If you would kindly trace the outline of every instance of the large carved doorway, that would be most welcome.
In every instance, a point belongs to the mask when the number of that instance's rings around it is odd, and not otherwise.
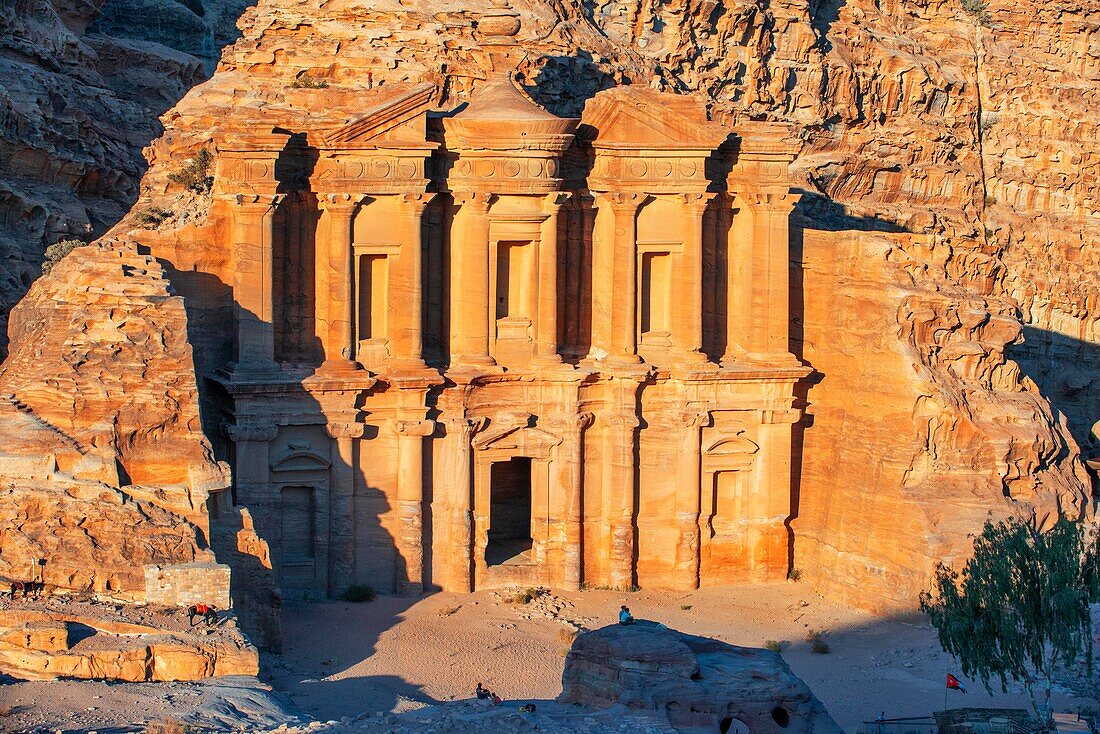
[[[281,489],[281,585],[289,591],[302,592],[309,591],[313,586],[315,573],[314,556],[314,491],[312,487],[296,486],[288,486]]]
[[[485,560],[487,566],[521,563],[529,563],[533,545],[532,530],[532,460],[527,457],[515,457],[507,461],[493,463],[490,472],[490,518]]]

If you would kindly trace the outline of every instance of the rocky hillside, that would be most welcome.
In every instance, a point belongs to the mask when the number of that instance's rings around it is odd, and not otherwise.
[[[804,196],[794,216],[795,350],[816,369],[799,451],[798,517],[793,521],[796,565],[804,578],[833,595],[876,609],[911,607],[935,560],[965,554],[969,534],[988,516],[1020,511],[1077,516],[1086,509],[1090,483],[1078,454],[1100,412],[1100,316],[1097,79],[1100,74],[1100,8],[1039,0],[976,2],[899,0],[662,0],[514,0],[525,21],[519,39],[530,52],[520,71],[533,97],[557,113],[574,115],[596,90],[625,83],[707,95],[715,118],[784,120],[800,126],[805,144],[795,169]],[[241,39],[226,50],[217,72],[164,116],[165,134],[151,146],[141,202],[114,234],[135,238],[169,265],[177,291],[198,301],[210,282],[177,275],[199,270],[225,279],[213,226],[203,222],[203,205],[169,180],[221,126],[239,125],[262,114],[290,129],[355,115],[366,89],[397,81],[436,83],[443,107],[459,103],[484,80],[484,53],[476,41],[477,7],[444,0],[261,0],[240,18]],[[205,325],[192,314],[192,338],[202,347],[217,342],[216,319]],[[295,80],[308,73],[327,88],[302,90]],[[149,231],[149,207],[161,211],[159,231]],[[38,235],[29,229],[15,237],[23,248]]]
[[[0,4],[0,354],[7,349],[7,314],[40,273],[45,247],[65,238],[91,239],[109,229],[135,202],[146,165],[141,150],[163,131],[157,118],[174,105],[187,90],[208,76],[222,47],[236,37],[235,22],[248,0],[14,0]]]

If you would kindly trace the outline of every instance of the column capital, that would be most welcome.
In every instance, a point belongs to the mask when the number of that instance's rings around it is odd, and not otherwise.
[[[270,442],[276,437],[279,427],[272,423],[255,421],[249,421],[239,424],[226,426],[225,430],[230,438],[234,443],[247,442]]]
[[[748,190],[736,192],[736,198],[744,202],[754,212],[760,211],[770,213],[789,214],[801,198],[801,195],[789,192],[776,192]]]
[[[463,434],[465,438],[469,439],[486,428],[490,422],[488,417],[451,417],[440,420],[444,425],[448,435],[458,431]]]
[[[647,194],[638,192],[622,191],[614,192],[595,192],[594,194],[597,204],[601,203],[611,207],[616,215],[629,214],[634,214],[641,205],[649,198]]]
[[[766,409],[760,412],[760,422],[765,425],[782,424],[794,424],[800,422],[802,415],[802,410],[795,408],[793,409],[770,410]]]
[[[494,195],[489,193],[481,192],[453,192],[452,196],[456,204],[470,210],[475,214],[486,214],[490,209]]]
[[[701,217],[709,203],[714,200],[717,194],[713,192],[693,192],[680,194],[680,197],[684,204],[686,209],[694,216]]]
[[[362,194],[338,193],[322,193],[317,195],[318,201],[323,210],[336,214],[346,214],[350,216],[366,196]]]
[[[711,416],[709,411],[703,408],[694,408],[689,406],[679,417],[681,423],[686,427],[690,429],[704,427],[709,425],[711,420]]]
[[[435,429],[436,425],[435,421],[426,419],[414,419],[412,420],[399,420],[395,421],[394,426],[397,433],[402,436],[407,436],[426,437],[432,435]]]
[[[638,428],[641,423],[637,413],[612,413],[601,418],[613,428],[624,430],[633,430]]]
[[[425,209],[437,195],[436,193],[426,192],[410,192],[401,194],[397,197],[403,206],[415,214],[421,214]]]
[[[548,194],[543,198],[543,211],[549,213],[553,213],[568,203],[573,196],[571,192],[561,191]]]
[[[329,436],[334,439],[349,438],[361,438],[365,432],[366,424],[355,422],[334,422],[326,424],[326,431]]]

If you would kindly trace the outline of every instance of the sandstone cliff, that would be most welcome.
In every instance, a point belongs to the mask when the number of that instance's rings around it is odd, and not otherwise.
[[[953,2],[759,0],[752,2],[601,0],[583,6],[558,0],[516,0],[525,21],[520,40],[529,53],[520,70],[533,96],[558,114],[575,114],[595,90],[626,83],[708,95],[716,118],[786,120],[802,127],[805,144],[796,168],[805,195],[794,220],[803,228],[794,245],[796,283],[795,350],[820,373],[809,391],[794,534],[795,564],[807,580],[834,594],[873,608],[911,607],[935,560],[965,553],[971,533],[990,512],[1082,513],[1089,489],[1077,449],[1100,414],[1098,338],[1096,99],[1100,18],[1096,8],[994,1],[986,25]],[[241,17],[242,38],[226,52],[216,74],[164,117],[165,133],[147,152],[152,165],[138,210],[152,206],[171,212],[159,231],[132,235],[168,263],[177,289],[190,298],[191,340],[205,356],[225,347],[219,335],[228,307],[220,221],[203,219],[205,202],[180,192],[167,178],[209,141],[212,129],[272,120],[289,129],[349,118],[360,108],[363,90],[400,81],[432,81],[444,106],[460,102],[484,79],[484,55],[471,28],[477,15],[466,5],[438,0],[263,0]],[[295,89],[302,74],[324,81],[326,89]],[[115,231],[145,227],[135,214]]]
[[[197,0],[185,4],[169,0],[17,0],[0,4],[0,290],[0,353],[7,349],[6,316],[39,273],[45,247],[64,238],[90,239],[109,229],[137,199],[140,179],[146,167],[140,150],[163,131],[156,118],[171,107],[185,91],[207,76],[220,49],[235,36],[234,21],[247,4],[246,0]]]

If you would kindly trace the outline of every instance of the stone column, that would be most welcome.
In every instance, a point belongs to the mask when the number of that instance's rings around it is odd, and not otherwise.
[[[760,359],[787,361],[791,360],[789,342],[789,216],[800,196],[793,194],[758,192],[741,192],[738,198],[747,205],[752,217],[752,287],[750,324],[747,349],[751,356]]]
[[[423,305],[424,300],[422,270],[423,265],[422,222],[424,210],[435,194],[405,194],[400,197],[404,217],[405,233],[387,295],[390,330],[390,347],[392,355],[403,365],[415,367],[423,366],[422,343]]]
[[[472,508],[473,504],[472,455],[471,442],[474,436],[485,424],[484,419],[470,419],[464,417],[445,419],[446,433],[444,448],[444,464],[449,470],[447,474],[450,481],[451,532],[449,554],[450,558],[448,591],[467,592],[473,591],[473,525]]]
[[[719,214],[719,232],[725,232],[724,248],[726,295],[726,342],[721,360],[724,365],[734,364],[743,357],[747,337],[748,301],[746,291],[751,295],[752,283],[746,272],[751,266],[750,243],[745,242],[744,229],[740,224],[733,194],[723,194],[720,199]]]
[[[641,361],[637,354],[637,270],[636,219],[638,209],[645,199],[643,194],[612,194],[611,205],[614,216],[614,232],[611,292],[613,300],[611,318],[611,356],[618,361],[636,363]]]
[[[451,243],[451,281],[450,344],[452,365],[459,364],[490,366],[496,363],[489,354],[490,317],[489,289],[489,211],[491,195],[480,193],[455,193],[455,202],[460,205]]]
[[[635,517],[634,466],[635,432],[640,423],[636,413],[614,413],[607,418],[608,424],[607,436],[609,444],[606,448],[608,460],[605,477],[605,489],[613,500],[610,519],[609,584],[616,589],[630,589],[634,583]]]
[[[701,503],[701,428],[709,422],[709,415],[706,411],[688,410],[680,417],[684,428],[681,438],[678,472],[678,489],[676,495],[676,516],[679,532],[675,561],[675,574],[677,587],[684,589],[699,589],[700,551],[700,530],[699,523]]]
[[[561,363],[561,358],[558,349],[558,275],[559,253],[565,248],[559,248],[558,231],[559,216],[562,206],[568,199],[568,193],[555,193],[547,196],[544,202],[544,210],[548,215],[541,228],[541,238],[538,255],[538,301],[536,334],[537,338],[536,355],[541,363]]]
[[[233,469],[236,492],[236,503],[249,509],[262,531],[261,535],[269,536],[274,514],[277,510],[275,498],[270,496],[269,471],[269,461],[270,443],[278,434],[278,427],[274,424],[246,418],[240,423],[225,428],[235,447],[235,465]]]
[[[691,361],[705,361],[707,356],[702,352],[703,340],[703,220],[706,208],[714,194],[687,193],[682,195],[683,205],[683,248],[680,258],[680,270],[677,287],[679,291],[677,302],[678,317],[674,329],[673,345],[681,358]]]
[[[584,455],[584,431],[592,425],[594,415],[583,411],[566,422],[563,448],[568,452],[568,498],[565,528],[564,568],[562,573],[563,587],[568,590],[580,590],[583,579],[583,479]]]
[[[237,322],[237,347],[235,375],[266,375],[279,371],[274,359],[273,275],[274,212],[285,196],[280,194],[263,196],[232,196],[234,273],[233,292]]]
[[[363,435],[365,427],[362,423],[343,422],[326,424],[328,434],[336,443],[330,472],[329,531],[329,594],[336,597],[355,581],[355,512],[354,489],[357,468],[355,460],[355,440]]]
[[[321,199],[328,222],[327,265],[325,278],[328,321],[324,350],[325,357],[322,369],[326,371],[347,371],[356,369],[353,322],[354,286],[353,237],[354,216],[362,197],[358,195],[342,194],[330,194]]]
[[[410,420],[397,420],[396,425],[399,454],[397,496],[399,526],[398,535],[398,551],[404,563],[404,567],[397,570],[396,588],[399,595],[417,595],[423,591],[424,552],[423,517],[423,440],[434,431],[434,421],[418,418]]]

